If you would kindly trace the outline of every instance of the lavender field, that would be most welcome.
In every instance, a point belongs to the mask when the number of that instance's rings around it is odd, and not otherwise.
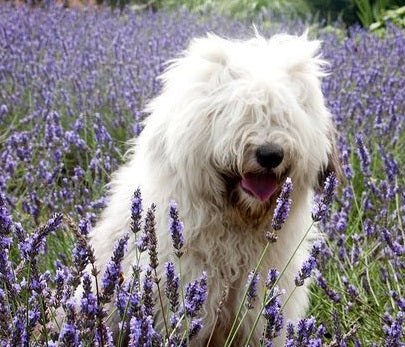
[[[133,277],[122,279],[119,274],[126,243],[135,241],[124,237],[117,246],[107,269],[94,269],[93,253],[87,242],[88,233],[106,202],[106,185],[111,174],[123,161],[127,141],[142,132],[143,106],[159,91],[160,85],[156,78],[165,68],[164,62],[180,53],[192,37],[204,35],[208,30],[231,37],[246,37],[253,34],[250,24],[213,16],[200,18],[185,12],[115,12],[91,9],[79,10],[52,7],[47,10],[0,4],[0,346],[120,346],[126,343],[123,331],[129,329],[129,344],[133,346],[186,346],[204,326],[200,316],[207,292],[204,274],[193,283],[182,284],[171,263],[166,265],[167,277],[160,279],[160,285],[171,304],[169,336],[153,326],[153,302],[151,298],[156,282],[151,272],[135,267]],[[287,327],[287,346],[405,346],[404,322],[405,318],[405,186],[404,182],[405,36],[401,29],[389,25],[384,33],[377,35],[355,27],[347,29],[315,28],[309,34],[323,40],[323,57],[330,62],[330,74],[324,79],[323,88],[339,134],[339,148],[346,180],[338,186],[336,199],[320,223],[326,237],[309,261],[311,269],[303,278],[313,277],[310,312],[295,326],[283,320],[282,307],[285,298],[275,284],[276,273],[272,272],[273,307],[263,310],[263,318],[275,336],[283,325]],[[150,250],[150,238],[142,237],[153,232],[153,209],[141,220],[140,214],[150,206],[142,206],[140,192],[135,192],[132,208],[132,231],[139,238],[139,252]],[[105,305],[114,299],[121,318],[121,333],[113,337],[109,329]],[[290,23],[279,24],[257,23],[258,29],[268,36],[280,29],[300,34],[306,25]],[[169,233],[181,232],[181,222],[173,204]],[[103,274],[97,291],[92,291],[90,281],[97,270]],[[81,281],[85,290],[82,297],[76,300],[73,293]],[[262,346],[271,346],[271,335],[264,334]],[[177,257],[182,253],[178,237],[175,246]]]

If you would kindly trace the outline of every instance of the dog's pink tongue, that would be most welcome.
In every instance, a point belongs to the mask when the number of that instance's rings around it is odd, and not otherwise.
[[[273,175],[267,174],[269,175],[262,175],[248,174],[242,178],[241,183],[241,187],[253,195],[253,196],[262,201],[265,201],[269,199],[277,189],[277,184],[276,177]]]

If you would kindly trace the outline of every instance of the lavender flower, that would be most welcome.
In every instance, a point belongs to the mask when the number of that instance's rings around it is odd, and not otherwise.
[[[291,200],[290,196],[292,192],[293,188],[292,182],[290,177],[287,177],[285,182],[283,185],[280,195],[277,199],[277,201],[271,225],[274,230],[280,230],[283,224],[287,218],[289,214],[292,200]]]
[[[121,320],[123,319],[127,306],[129,299],[130,292],[131,288],[130,289],[131,282],[127,280],[124,284],[117,288],[115,302],[115,306],[117,309],[119,313]],[[126,322],[121,321],[120,324],[121,324],[120,329],[125,330]]]
[[[90,232],[91,228],[91,223],[89,219],[84,218],[80,220],[78,224],[78,228],[81,235],[86,236],[88,236]]]
[[[137,188],[134,193],[133,196],[131,203],[131,229],[134,234],[137,234],[141,229],[141,220],[143,208],[142,204],[142,200],[140,188]]]
[[[385,333],[384,343],[384,347],[390,347],[401,346],[402,342],[401,341],[403,334],[404,314],[405,313],[401,311],[397,313],[397,317],[392,322],[390,326],[385,325],[383,329]]]
[[[391,289],[390,294],[391,296],[394,300],[398,306],[401,311],[405,312],[405,299],[398,294],[399,293]]]
[[[188,331],[188,339],[190,340],[196,336],[203,328],[202,319],[198,318],[199,319],[193,319],[190,324]]]
[[[128,346],[131,347],[136,347],[140,346],[145,347],[150,347],[160,345],[161,338],[153,328],[153,320],[151,316],[146,316],[148,317],[142,318],[133,317],[130,322],[130,338]]]
[[[122,270],[121,262],[124,256],[126,246],[129,238],[129,234],[127,234],[119,240],[114,247],[113,254],[110,260],[107,265],[104,273],[102,277],[102,282],[101,286],[102,292],[102,296],[101,300],[105,303],[110,301],[114,292],[115,288],[119,283],[120,274]]]
[[[273,268],[271,268],[268,273],[268,275],[266,281],[266,287],[268,290],[272,290],[279,276],[279,272],[277,269]]]
[[[391,250],[399,257],[401,257],[404,253],[405,255],[405,246],[401,245],[398,241],[394,240],[394,239],[391,233],[386,228],[382,228],[381,232],[381,236]]]
[[[364,174],[364,175],[369,176],[371,175],[370,168],[371,161],[369,152],[368,151],[364,144],[363,137],[360,133],[356,137],[356,143],[358,148],[357,152],[360,159],[361,167]]]
[[[378,147],[379,150],[383,159],[385,166],[386,175],[388,179],[390,182],[394,182],[395,176],[399,174],[399,171],[398,164],[394,158],[393,157],[393,156],[387,154],[384,148],[380,143]]]
[[[167,280],[166,284],[165,293],[169,301],[170,306],[170,310],[175,313],[177,310],[179,303],[179,281],[180,281],[179,277],[175,272],[174,264],[170,262],[165,263],[166,276]]]
[[[88,246],[86,242],[84,242],[78,241],[72,252],[73,259],[73,263],[76,269],[77,273],[77,274],[81,274],[87,265],[89,261],[88,256]]]
[[[353,177],[353,170],[349,160],[349,152],[346,150],[345,149],[342,153],[342,166],[345,177],[349,180],[351,180]]]
[[[4,235],[6,235],[9,233],[11,225],[12,225],[12,220],[11,215],[9,215],[5,205],[5,202],[3,197],[0,193],[0,233]]]
[[[251,271],[249,274],[248,279],[246,284],[247,290],[246,296],[246,300],[245,304],[248,309],[252,309],[254,307],[254,303],[256,299],[257,295],[257,287],[260,276],[259,274],[254,272],[255,271]]]
[[[9,322],[10,318],[10,313],[8,303],[6,299],[6,296],[3,290],[3,289],[0,288],[0,334],[2,337],[2,339],[9,337],[11,334],[11,328],[8,322]]]
[[[89,273],[84,273],[82,283],[83,281],[83,292],[82,297],[80,303],[80,311],[81,315],[85,318],[83,322],[85,326],[81,328],[92,330],[95,325],[95,319],[98,314],[98,305],[96,296],[92,293],[91,286],[91,279]]]
[[[3,104],[0,107],[0,119],[4,119],[2,118],[9,112],[8,109],[7,105]]]
[[[309,346],[310,344],[311,336],[315,331],[315,317],[311,317],[307,319],[300,319],[297,324],[297,345],[300,346]]]
[[[306,346],[311,347],[319,347],[323,346],[323,336],[325,333],[325,328],[321,323],[316,331],[316,321],[314,317],[309,317],[311,318],[300,319],[297,324],[297,329],[295,334],[294,324],[290,322],[286,326],[287,333],[285,346],[294,347],[302,347]]]
[[[26,318],[26,312],[25,308],[20,308],[14,316],[12,320],[12,326],[13,328],[10,339],[15,345],[20,346],[26,346],[28,345],[29,337],[29,332],[27,331]]]
[[[79,346],[79,335],[74,325],[67,323],[65,323],[62,328],[62,329],[59,340],[60,340],[60,346],[73,346],[71,347]]]
[[[75,307],[75,303],[74,299],[70,299],[66,304],[66,310],[67,320],[62,327],[59,338],[61,346],[73,346],[71,347],[79,346],[79,334],[75,325],[76,317]]]
[[[146,271],[143,283],[143,292],[142,296],[143,306],[143,312],[144,316],[153,316],[154,303],[153,296],[153,283],[154,283],[152,275],[152,269],[150,268],[149,267]]]
[[[353,284],[349,283],[348,279],[344,276],[341,277],[341,278],[344,285],[348,293],[352,300],[356,300],[359,299],[359,292],[358,290]]]
[[[315,222],[323,219],[326,215],[333,200],[335,196],[337,184],[337,179],[335,174],[332,171],[328,176],[325,181],[323,195],[315,203],[312,210],[312,218]]]
[[[115,347],[114,346],[112,334],[108,326],[103,322],[102,321],[96,331],[95,338],[95,342],[91,341],[97,346]]]
[[[332,317],[333,327],[335,338],[335,340],[338,345],[339,346],[346,347],[346,342],[342,333],[341,329],[341,325],[338,312],[336,309],[333,309],[332,312]]]
[[[310,258],[304,261],[301,267],[301,268],[295,278],[295,284],[297,287],[303,285],[306,278],[310,277],[312,272],[315,268],[316,266],[316,260],[314,257],[310,257]]]
[[[295,339],[296,339],[295,335],[295,331],[294,324],[293,323],[289,321],[286,325],[286,338],[285,347],[294,347],[295,345]]]
[[[182,248],[184,244],[184,237],[182,232],[184,227],[182,222],[180,220],[178,214],[177,206],[175,202],[171,201],[169,205],[169,229],[172,240],[173,246],[175,248],[175,252],[176,256],[180,258],[183,253]]]
[[[276,287],[267,293],[266,297],[266,301],[263,312],[263,315],[266,320],[265,326],[263,334],[263,340],[269,345],[272,340],[276,337],[279,336],[283,327],[284,317],[283,313],[281,309],[281,303],[280,296],[284,292],[279,291],[278,287]]]
[[[148,229],[147,231],[144,227],[144,231],[137,240],[136,245],[140,253],[142,253],[148,250],[149,244],[149,240]]]
[[[315,270],[315,281],[319,287],[320,287],[324,290],[327,295],[332,301],[337,303],[338,302],[340,301],[340,295],[329,286],[328,285],[325,278],[322,275],[319,271]]]
[[[156,230],[156,226],[155,213],[156,207],[153,203],[146,213],[144,230],[145,228],[145,235],[147,236],[149,256],[150,258],[150,267],[155,270],[158,266],[157,242]]]
[[[146,340],[150,335],[150,332],[147,336],[143,336],[142,327],[142,322],[141,318],[133,317],[130,322],[130,337],[129,346],[134,347],[148,345],[147,342],[151,347],[151,341],[142,341],[142,339]]]
[[[303,285],[306,278],[310,277],[312,272],[315,268],[317,264],[317,258],[320,252],[322,246],[322,242],[318,241],[314,243],[314,244],[309,258],[303,262],[301,268],[297,274],[295,278],[295,285],[297,286],[301,286]]]
[[[360,236],[356,234],[355,234],[352,236],[353,240],[353,245],[351,255],[351,261],[354,267],[359,265],[359,260],[361,255]]]
[[[190,317],[194,317],[196,316],[206,300],[207,296],[207,276],[205,271],[199,279],[187,284],[185,287],[185,310],[186,314]]]
[[[56,214],[50,219],[49,219],[46,225],[39,228],[32,236],[27,238],[24,242],[20,244],[20,250],[22,255],[27,262],[31,261],[34,256],[40,253],[44,252],[45,240],[48,235],[53,232],[61,225],[62,219],[62,214]]]

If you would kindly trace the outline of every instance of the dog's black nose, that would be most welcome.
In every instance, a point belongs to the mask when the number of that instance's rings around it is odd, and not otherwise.
[[[267,144],[269,145],[264,145],[257,148],[256,153],[256,157],[259,164],[263,167],[268,169],[272,168],[276,168],[282,161],[284,156],[284,152],[282,148],[278,145],[274,144]]]

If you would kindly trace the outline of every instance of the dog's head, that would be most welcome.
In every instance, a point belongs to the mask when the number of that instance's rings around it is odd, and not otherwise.
[[[208,199],[215,205],[230,204],[245,214],[255,218],[270,211],[287,175],[292,178],[295,190],[302,191],[315,188],[326,171],[336,169],[337,158],[333,127],[322,96],[320,81],[325,63],[317,56],[321,42],[308,40],[306,36],[277,35],[268,40],[258,35],[249,41],[231,41],[209,34],[207,38],[195,39],[182,57],[174,61],[163,77],[163,92],[151,105],[150,110],[164,128],[166,155],[174,170],[183,176],[183,184],[190,194],[195,193],[200,198]]]

